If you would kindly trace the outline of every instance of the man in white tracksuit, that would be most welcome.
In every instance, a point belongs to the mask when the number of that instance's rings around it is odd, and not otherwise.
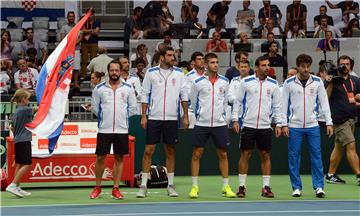
[[[246,193],[246,178],[248,170],[248,162],[251,156],[255,143],[260,152],[261,166],[263,178],[263,186],[261,192],[262,197],[273,198],[274,195],[270,187],[270,178],[271,168],[270,153],[272,141],[271,117],[273,117],[277,126],[275,129],[276,138],[281,135],[281,129],[282,121],[280,97],[280,91],[277,81],[267,76],[270,67],[270,63],[267,57],[262,56],[257,58],[255,64],[255,75],[247,77],[242,80],[234,102],[232,115],[233,127],[234,131],[239,133],[240,129],[238,121],[239,115],[239,110],[242,110],[243,127],[241,130],[240,144],[241,154],[239,162],[239,180],[240,184],[237,196],[241,198],[245,197]]]
[[[119,60],[122,66],[121,75],[121,77],[124,81],[132,86],[135,92],[136,97],[137,101],[137,115],[141,115],[141,83],[139,77],[138,77],[135,75],[129,75],[129,66],[130,66],[128,58],[124,56],[125,57],[120,57]]]
[[[175,189],[174,182],[175,156],[175,146],[178,141],[178,109],[179,99],[181,100],[181,104],[184,111],[183,124],[185,129],[189,126],[188,115],[188,92],[183,71],[180,68],[174,67],[175,59],[175,53],[172,47],[167,47],[160,51],[160,65],[147,70],[142,85],[142,112],[141,125],[146,131],[146,144],[142,164],[142,180],[141,185],[136,197],[143,198],[147,196],[147,181],[149,177],[152,156],[155,150],[155,144],[160,143],[162,137],[166,158],[166,162],[168,182],[167,192],[170,197],[177,197],[178,195]]]
[[[113,145],[114,158],[113,179],[114,183],[112,193],[113,198],[118,199],[122,199],[123,197],[119,190],[119,182],[122,175],[123,163],[123,155],[128,154],[128,130],[129,126],[128,121],[129,117],[136,114],[136,100],[134,91],[130,85],[122,81],[120,78],[121,65],[119,61],[113,60],[108,65],[109,79],[97,85],[92,92],[92,111],[98,118],[98,129],[96,151],[96,162],[95,167],[96,181],[96,185],[89,197],[94,200],[99,197],[101,193],[101,180],[103,175],[105,158],[110,153],[111,145]]]
[[[299,172],[300,168],[302,137],[306,137],[308,144],[310,153],[311,163],[312,182],[317,197],[321,198],[325,197],[323,173],[323,168],[321,154],[320,129],[318,122],[318,116],[324,116],[327,128],[327,133],[330,137],[333,133],[332,122],[329,104],[323,82],[319,77],[310,74],[310,69],[312,62],[311,57],[306,54],[302,54],[297,57],[296,62],[299,71],[298,74],[287,79],[284,83],[282,91],[282,108],[283,118],[288,119],[284,123],[283,131],[285,135],[289,137],[288,148],[288,158],[290,178],[293,190],[292,197],[301,197],[302,185]]]
[[[219,159],[219,166],[221,174],[223,178],[223,185],[222,192],[223,196],[230,198],[236,197],[236,195],[231,189],[229,185],[228,172],[228,167],[227,148],[230,144],[226,119],[226,112],[229,82],[227,78],[218,74],[219,65],[217,55],[213,53],[209,53],[205,55],[205,66],[207,70],[207,76],[203,75],[193,81],[191,88],[190,98],[193,105],[196,118],[196,122],[192,134],[192,140],[193,148],[191,164],[192,186],[191,190],[189,194],[190,198],[198,198],[199,193],[198,180],[200,165],[200,161],[206,144],[209,138],[211,137],[216,147],[217,154]]]

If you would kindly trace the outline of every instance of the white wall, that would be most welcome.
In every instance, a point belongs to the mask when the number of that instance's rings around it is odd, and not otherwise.
[[[313,30],[313,17],[319,14],[319,7],[322,5],[327,5],[325,1],[303,0],[300,2],[307,6],[308,13],[307,17],[308,25],[308,30]],[[197,5],[200,8],[198,17],[201,24],[206,27],[206,23],[207,13],[211,7],[216,1],[193,0],[193,4]],[[226,16],[226,27],[235,27],[235,18],[238,10],[243,8],[242,5],[242,1],[232,1],[228,12]],[[181,22],[181,17],[180,19],[182,1],[178,0],[169,0],[168,4],[171,12],[175,18],[175,22]],[[286,7],[293,2],[291,0],[273,0],[270,4],[276,4],[279,8],[283,15],[282,25],[284,28],[286,17]],[[332,9],[328,8],[327,14],[333,17],[335,24],[341,20],[341,9]],[[255,10],[256,17],[258,16],[258,11],[263,5],[262,1],[258,0],[252,0],[251,3],[250,8]],[[134,7],[139,6],[144,7],[148,1],[138,0],[134,0]],[[331,0],[330,2],[334,4],[341,1]],[[256,26],[259,24],[258,20],[256,19]]]

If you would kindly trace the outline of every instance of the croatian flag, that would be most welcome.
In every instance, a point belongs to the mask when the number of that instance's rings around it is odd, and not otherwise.
[[[72,75],[73,62],[75,51],[76,41],[80,30],[91,14],[90,10],[72,29],[61,42],[48,58],[41,69],[36,88],[36,96],[39,108],[34,120],[26,125],[26,128],[40,138],[48,138],[48,146],[50,154],[52,153],[63,128],[66,108]]]

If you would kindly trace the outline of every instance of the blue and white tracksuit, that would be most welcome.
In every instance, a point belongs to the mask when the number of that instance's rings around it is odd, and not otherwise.
[[[108,81],[104,81],[95,87],[92,93],[92,111],[98,118],[98,123],[99,133],[112,133],[127,134],[129,126],[128,119],[131,116],[136,114],[136,99],[135,94],[133,88],[129,84],[122,81],[120,85],[114,90],[113,90]]]
[[[157,66],[147,70],[142,85],[142,95],[141,102],[148,104],[148,116],[149,120],[178,120],[179,114],[179,102],[184,101],[188,101],[188,92],[186,84],[184,75],[182,69],[175,67],[170,68],[166,70]]]
[[[280,92],[279,87],[277,81],[269,77],[265,78],[264,80],[260,80],[256,75],[252,75],[241,80],[240,83],[240,88],[237,92],[233,107],[232,117],[232,121],[238,121],[239,115],[239,111],[242,111],[241,118],[243,122],[243,126],[256,129],[266,129],[271,128],[271,117],[274,118],[277,125],[280,126],[283,124],[283,120],[281,112],[281,105]]]
[[[304,135],[307,139],[310,153],[311,164],[312,180],[314,189],[324,187],[323,172],[323,167],[321,155],[320,129],[318,125],[318,116],[324,116],[327,125],[332,125],[331,115],[327,95],[323,83],[319,77],[311,75],[304,88],[297,76],[293,76],[287,79],[284,83],[282,91],[282,108],[283,118],[287,119],[284,126],[289,126],[288,158],[290,178],[293,190],[298,189],[302,190],[302,185],[299,172],[300,168],[301,154],[301,146]]]

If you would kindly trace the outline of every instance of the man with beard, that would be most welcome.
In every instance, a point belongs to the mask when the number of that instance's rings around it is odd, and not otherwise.
[[[261,192],[261,196],[268,198],[273,198],[274,195],[270,187],[270,175],[271,169],[270,152],[272,144],[272,140],[271,117],[273,117],[277,126],[275,130],[276,137],[281,136],[281,128],[282,122],[280,96],[279,87],[277,81],[267,76],[270,68],[270,63],[267,57],[262,56],[257,58],[255,64],[255,75],[242,79],[234,102],[232,116],[233,128],[236,133],[240,133],[240,127],[238,122],[239,116],[239,110],[242,110],[242,115],[243,128],[241,128],[240,148],[241,152],[239,163],[239,190],[236,195],[241,198],[245,197],[246,193],[246,180],[248,169],[248,162],[251,156],[255,143],[259,150],[263,182],[263,186]]]
[[[146,143],[142,163],[141,185],[136,197],[144,199],[147,195],[147,181],[150,176],[150,169],[152,157],[155,150],[155,144],[160,143],[161,137],[163,143],[166,156],[166,163],[168,182],[167,192],[170,197],[177,197],[178,195],[175,189],[174,182],[175,156],[175,146],[178,142],[178,116],[179,96],[180,98],[182,107],[184,111],[183,124],[185,129],[189,126],[188,113],[188,92],[183,71],[180,68],[174,67],[175,59],[175,53],[172,47],[167,47],[160,51],[160,65],[147,70],[143,81],[142,96],[142,108],[141,127],[146,130]]]
[[[109,80],[98,84],[93,91],[92,96],[92,111],[98,118],[98,124],[99,130],[97,135],[96,156],[95,170],[96,180],[96,185],[89,197],[94,200],[99,197],[101,193],[101,181],[104,170],[104,164],[107,154],[110,154],[111,145],[113,145],[114,158],[113,177],[113,182],[112,197],[115,199],[123,199],[123,196],[119,190],[119,182],[122,176],[123,164],[123,155],[128,154],[128,118],[131,116],[136,114],[136,100],[134,91],[130,85],[120,79],[121,67],[121,63],[113,59],[108,65]],[[107,114],[103,115],[105,111]]]
[[[131,85],[135,92],[136,97],[137,101],[137,115],[141,115],[141,83],[139,77],[138,77],[135,75],[129,75],[129,66],[130,66],[128,58],[125,56],[121,57],[120,56],[119,60],[122,66],[121,73],[121,78],[127,83]]]

